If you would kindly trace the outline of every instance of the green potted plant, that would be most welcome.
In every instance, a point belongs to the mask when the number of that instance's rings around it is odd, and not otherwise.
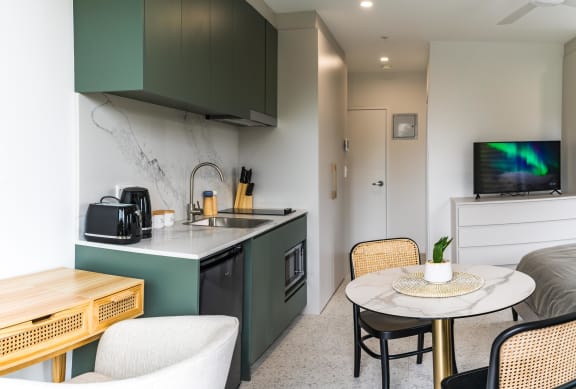
[[[424,278],[427,281],[433,283],[442,283],[449,282],[452,278],[452,271],[451,262],[444,258],[444,252],[452,241],[452,237],[450,239],[446,236],[442,237],[434,244],[432,260],[428,260],[425,265]]]

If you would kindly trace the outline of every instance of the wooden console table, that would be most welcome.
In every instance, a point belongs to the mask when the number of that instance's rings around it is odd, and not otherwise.
[[[52,372],[52,382],[61,382],[65,379],[66,352],[98,339],[107,327],[118,321],[139,316],[143,313],[143,280],[65,268],[59,268],[51,270],[0,280],[0,376],[48,359],[53,359]]]

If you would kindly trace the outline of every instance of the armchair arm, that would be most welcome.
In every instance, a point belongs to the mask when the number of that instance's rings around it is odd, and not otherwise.
[[[139,376],[167,367],[166,373],[185,365],[187,370],[197,371],[197,378],[204,376],[207,370],[217,366],[221,373],[223,368],[228,371],[239,327],[238,319],[226,316],[170,316],[124,320],[115,324],[106,330],[100,341],[96,355],[95,372],[117,379]]]

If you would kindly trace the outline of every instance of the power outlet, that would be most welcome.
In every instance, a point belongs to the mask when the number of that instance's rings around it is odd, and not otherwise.
[[[120,199],[123,189],[129,187],[135,186],[136,185],[120,184],[116,184],[114,188],[114,196],[119,199]]]

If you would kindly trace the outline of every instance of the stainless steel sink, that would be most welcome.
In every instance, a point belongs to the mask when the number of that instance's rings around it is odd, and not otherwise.
[[[183,224],[187,225],[200,226],[215,227],[230,228],[254,228],[272,221],[268,219],[252,219],[246,218],[224,217],[209,217],[200,220],[183,222]]]

